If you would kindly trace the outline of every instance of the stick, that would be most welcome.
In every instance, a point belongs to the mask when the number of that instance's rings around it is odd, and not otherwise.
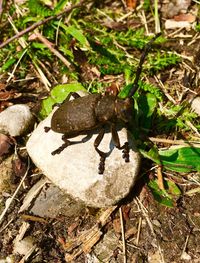
[[[87,0],[80,0],[80,2],[74,5],[72,5],[68,7],[58,14],[51,16],[48,17],[43,20],[39,21],[35,23],[29,27],[23,30],[17,34],[12,37],[8,39],[4,42],[1,45],[0,43],[0,48],[4,47],[5,46],[14,40],[21,37],[22,36],[27,33],[34,30],[36,28],[54,19],[64,15],[64,14],[68,13],[74,9],[83,5]]]
[[[66,65],[66,67],[70,68],[70,64],[71,65],[69,61],[63,56],[62,55],[62,54],[53,47],[53,44],[44,37],[38,32],[33,33],[35,34],[35,35],[47,48],[56,56]]]
[[[0,0],[0,19],[1,19],[3,11],[3,0]]]
[[[125,234],[124,225],[123,218],[122,209],[120,206],[119,210],[120,216],[120,220],[121,228],[122,236],[123,252],[123,260],[124,258],[123,262],[126,263],[127,263],[126,250],[126,245]]]

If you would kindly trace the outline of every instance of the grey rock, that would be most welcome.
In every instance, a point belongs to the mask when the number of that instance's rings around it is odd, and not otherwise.
[[[65,193],[56,186],[52,184],[51,183],[48,187],[44,187],[37,198],[36,198],[34,203],[30,211],[31,212],[35,215],[46,218],[46,217],[51,218],[55,218],[59,215],[70,217],[80,214],[83,209],[83,204],[72,199],[69,195]]]
[[[51,115],[38,125],[27,142],[27,150],[30,156],[37,167],[41,169],[44,174],[57,186],[64,190],[74,198],[80,199],[87,205],[95,207],[102,207],[114,205],[129,194],[136,180],[140,164],[140,155],[136,149],[133,140],[124,128],[118,131],[121,145],[123,145],[128,139],[130,147],[130,162],[126,164],[122,156],[122,151],[115,148],[112,142],[110,132],[106,133],[99,147],[100,150],[110,153],[105,162],[105,170],[103,175],[98,174],[98,167],[100,158],[95,150],[93,145],[98,133],[98,130],[90,133],[91,138],[90,138],[83,143],[81,141],[86,135],[80,135],[69,140],[74,141],[80,141],[80,143],[71,145],[59,154],[53,156],[51,153],[53,151],[63,144],[62,138],[62,134],[56,133],[51,130],[47,133],[45,133],[44,128],[46,126],[50,127]]]
[[[30,131],[33,126],[35,117],[32,115],[28,106],[23,104],[18,104],[8,107],[7,109],[0,113],[0,131],[6,133],[10,134],[12,136],[19,136],[24,134]]]
[[[120,246],[119,239],[115,233],[114,230],[109,230],[108,232],[104,234],[103,238],[96,244],[91,254],[93,254],[100,260],[97,262],[110,262],[110,260],[113,255],[113,251],[114,251]]]

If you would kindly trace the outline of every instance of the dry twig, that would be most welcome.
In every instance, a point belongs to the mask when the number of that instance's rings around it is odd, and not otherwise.
[[[21,187],[23,183],[27,176],[29,170],[30,164],[30,160],[28,157],[28,164],[26,172],[23,177],[17,188],[11,198],[6,201],[8,201],[4,209],[0,215],[0,224],[1,224],[4,217],[9,208],[10,208],[11,204],[15,198]]]
[[[149,141],[150,140],[153,142],[161,143],[165,143],[175,145],[189,146],[192,147],[190,146],[195,147],[200,147],[200,142],[196,141],[197,142],[193,141],[179,140],[174,140],[162,138],[149,137]]]
[[[1,19],[3,11],[3,0],[0,0],[0,22],[1,20]]]
[[[42,25],[56,18],[58,18],[70,12],[74,9],[82,6],[88,1],[86,0],[80,0],[80,2],[74,5],[72,5],[68,7],[58,14],[51,16],[48,17],[43,20],[39,21],[35,23],[29,27],[23,30],[12,37],[8,39],[4,42],[1,45],[0,43],[0,48],[4,47],[5,46],[14,40],[19,38],[25,34],[32,31]]]
[[[161,190],[162,190],[166,189],[164,187],[163,177],[162,172],[162,167],[160,164],[157,169],[157,175],[158,181],[158,185]]]
[[[85,231],[79,236],[72,240],[67,241],[65,244],[62,244],[64,249],[67,253],[65,254],[65,258],[66,262],[70,262],[74,260],[80,255],[84,252],[85,254],[90,253],[92,248],[99,240],[103,232],[101,231],[102,227],[106,225],[108,219],[113,212],[117,207],[118,206],[112,206],[114,207],[110,207],[103,212],[100,217],[96,225],[93,226],[90,230],[86,231]]]
[[[71,65],[69,61],[58,51],[54,48],[52,43],[49,41],[43,36],[38,32],[35,31],[34,34],[34,36],[40,40],[49,50],[63,62],[66,66],[66,67],[70,68],[70,64]]]
[[[122,209],[120,206],[119,210],[120,218],[121,229],[122,237],[123,251],[124,263],[128,262],[127,261],[126,252],[126,243],[125,236],[124,225],[123,218]]]

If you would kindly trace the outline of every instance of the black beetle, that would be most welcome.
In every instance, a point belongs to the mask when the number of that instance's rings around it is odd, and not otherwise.
[[[70,142],[68,139],[81,134],[87,134],[87,132],[97,128],[98,127],[102,127],[94,143],[95,150],[97,151],[100,156],[99,173],[103,175],[105,164],[106,154],[98,149],[98,147],[105,133],[104,124],[110,124],[112,137],[115,147],[123,150],[123,157],[125,162],[129,162],[129,152],[128,141],[121,147],[116,127],[116,123],[120,120],[125,123],[129,123],[132,119],[133,105],[133,101],[132,97],[138,88],[138,83],[141,73],[143,64],[152,44],[160,34],[156,34],[146,46],[142,55],[136,72],[136,76],[132,87],[127,98],[125,99],[121,99],[113,95],[92,94],[82,97],[75,93],[71,94],[68,97],[54,113],[51,120],[51,127],[45,127],[46,132],[51,129],[55,132],[65,134],[61,137],[64,142],[59,148],[52,152],[52,155],[59,154],[68,146],[78,142]],[[71,95],[75,96],[75,100],[68,100]]]

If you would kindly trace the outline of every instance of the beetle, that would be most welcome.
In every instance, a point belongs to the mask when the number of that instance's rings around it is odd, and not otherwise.
[[[81,134],[86,134],[90,131],[95,129],[101,127],[100,131],[94,142],[94,148],[100,157],[100,161],[98,169],[99,174],[104,174],[106,154],[98,149],[98,147],[102,140],[105,132],[105,125],[109,124],[111,129],[112,139],[115,147],[123,151],[122,157],[125,159],[125,162],[129,162],[129,149],[128,142],[121,146],[118,134],[116,128],[116,123],[121,120],[125,125],[131,122],[134,102],[132,97],[138,88],[138,83],[142,70],[142,66],[152,44],[160,34],[160,33],[153,37],[145,47],[140,59],[133,85],[126,99],[121,99],[115,95],[90,94],[82,97],[75,93],[70,93],[63,103],[60,106],[53,114],[51,121],[51,127],[45,127],[45,131],[47,132],[51,129],[55,132],[63,134],[62,139],[64,142],[60,147],[52,152],[52,155],[59,154],[68,146],[78,142],[70,141],[69,139]],[[68,100],[72,94],[76,98],[73,100]]]

